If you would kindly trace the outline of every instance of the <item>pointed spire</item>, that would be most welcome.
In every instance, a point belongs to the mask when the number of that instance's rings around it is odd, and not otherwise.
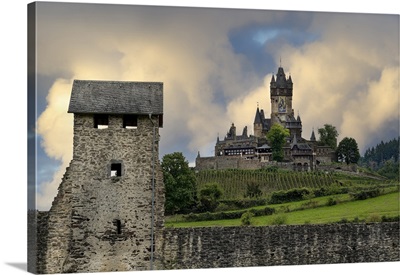
[[[245,126],[242,133],[242,136],[247,138],[248,137],[247,130],[247,126]]]
[[[289,73],[289,77],[287,81],[288,83],[292,83],[291,75]]]
[[[197,158],[200,158],[200,152],[198,150]]]
[[[275,82],[275,77],[273,73],[271,80],[271,83],[275,83],[276,81]]]
[[[301,122],[301,118],[300,117],[299,112],[298,110],[297,122]]]
[[[255,117],[254,122],[254,124],[261,124],[261,119],[259,107],[257,106]]]
[[[316,141],[316,139],[314,131],[314,127],[313,127],[311,136],[310,141],[314,141],[312,142]]]

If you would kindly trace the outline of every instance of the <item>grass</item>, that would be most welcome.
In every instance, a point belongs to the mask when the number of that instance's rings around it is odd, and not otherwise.
[[[320,205],[325,204],[330,197],[337,199],[342,202],[332,206],[322,206],[320,207],[283,213],[283,210],[287,209],[292,210],[298,208],[309,200],[268,206],[276,208],[278,213],[270,216],[253,217],[253,225],[259,226],[270,225],[275,221],[277,215],[285,215],[285,224],[303,224],[308,223],[312,224],[331,223],[338,222],[343,219],[352,220],[356,219],[363,220],[367,220],[374,216],[374,220],[378,216],[394,217],[399,215],[399,192],[395,192],[383,195],[378,197],[365,200],[353,201],[349,201],[349,194],[331,196],[311,199],[317,201]],[[219,226],[240,226],[240,219],[211,221],[191,222],[182,222],[181,219],[167,219],[165,227],[196,227]],[[258,209],[263,207],[254,207]]]

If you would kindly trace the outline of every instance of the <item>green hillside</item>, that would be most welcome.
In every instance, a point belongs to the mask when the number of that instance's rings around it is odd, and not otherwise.
[[[353,200],[349,198],[348,194],[331,196],[315,199],[316,204],[310,208],[306,208],[300,207],[308,204],[309,200],[305,200],[301,202],[288,203],[277,205],[268,205],[276,210],[276,213],[272,215],[258,216],[253,218],[252,225],[258,226],[273,225],[279,219],[283,220],[283,224],[304,224],[308,223],[312,224],[346,222],[379,222],[387,219],[399,217],[399,195],[398,190],[377,197],[364,200]],[[166,224],[167,227],[193,227],[216,226],[241,226],[241,219],[214,220],[210,220],[194,222],[185,222],[182,217],[167,217]],[[328,205],[329,198],[333,198],[339,202],[331,206]]]
[[[196,173],[197,189],[200,190],[208,183],[215,183],[219,185],[223,191],[221,200],[244,199],[247,189],[247,185],[252,184],[258,186],[262,193],[260,197],[266,198],[273,192],[281,190],[286,190],[298,188],[306,188],[315,189],[323,187],[342,186],[352,187],[355,186],[372,186],[390,184],[389,181],[364,175],[360,175],[342,172],[296,172],[283,170],[273,171],[269,171],[264,168],[259,170],[214,170],[200,171]]]

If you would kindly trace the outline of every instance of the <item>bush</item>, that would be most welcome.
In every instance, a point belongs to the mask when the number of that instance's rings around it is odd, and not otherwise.
[[[245,195],[245,197],[254,198],[259,198],[262,194],[262,192],[260,188],[260,184],[254,183],[247,183],[247,187]]]
[[[378,188],[374,188],[369,190],[364,190],[356,192],[349,193],[351,194],[349,195],[355,200],[364,200],[370,198],[376,197],[380,195],[381,192],[380,191]]]
[[[222,196],[222,190],[217,184],[213,183],[211,184],[206,184],[205,187],[200,190],[199,201],[198,209],[202,212],[207,211],[213,211],[217,208],[219,203],[218,201],[221,196]]]
[[[332,206],[337,204],[337,200],[333,199],[334,198],[330,197],[327,202],[326,205],[328,206]]]
[[[225,200],[221,200],[220,203],[225,205],[226,206],[226,210],[231,210],[238,209],[249,208],[257,206],[266,205],[268,200],[259,198],[257,199],[241,199]]]
[[[286,216],[282,214],[280,214],[276,215],[273,219],[272,218],[271,225],[282,225],[287,223],[287,216]]]
[[[184,221],[197,221],[218,220],[233,219],[237,219],[241,218],[243,214],[247,212],[251,212],[254,216],[262,216],[271,215],[275,213],[275,209],[273,208],[266,207],[263,209],[258,209],[260,210],[253,209],[245,211],[246,210],[228,212],[224,212],[212,213],[208,212],[196,214],[191,213],[188,215],[183,216]]]
[[[298,201],[303,200],[303,198],[313,193],[309,189],[305,188],[302,188],[300,189],[293,189],[286,191],[281,191],[273,192],[270,199],[270,204],[279,204],[289,202]]]
[[[323,187],[314,190],[314,196],[316,197],[320,197],[332,195],[341,194],[345,194],[349,192],[349,188],[347,187],[332,186],[330,187]]]
[[[311,200],[306,202],[302,204],[301,203],[300,209],[305,209],[314,208],[318,207],[318,202],[316,201]]]
[[[241,225],[246,226],[251,225],[252,223],[252,219],[254,216],[254,214],[252,212],[248,211],[244,213],[243,213],[241,217]]]
[[[373,213],[375,214],[371,214],[366,220],[367,223],[371,223],[380,222],[382,221],[381,217],[377,214]]]
[[[277,172],[278,171],[278,167],[276,166],[269,166],[265,168],[266,171],[271,172]]]

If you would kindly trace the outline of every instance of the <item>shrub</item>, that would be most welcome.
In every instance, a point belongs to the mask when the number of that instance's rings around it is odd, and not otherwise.
[[[373,189],[358,191],[359,192],[354,192],[350,193],[350,196],[355,200],[364,200],[370,198],[376,197],[380,195],[380,190],[377,188],[373,188]]]
[[[260,184],[254,183],[247,183],[247,187],[245,195],[245,197],[254,198],[259,198],[262,194],[262,192],[260,188]]]
[[[345,194],[349,192],[349,188],[347,187],[341,187],[333,185],[334,186],[328,187],[323,187],[314,190],[314,196],[316,197],[320,197],[332,195],[341,194]]]
[[[200,211],[213,211],[217,208],[219,203],[218,201],[219,199],[222,195],[222,190],[217,184],[213,183],[211,184],[207,184],[200,190],[199,201],[199,205],[198,207]]]
[[[318,206],[318,202],[316,201],[311,200],[306,202],[302,204],[301,203],[300,209],[316,208]]]
[[[327,202],[326,205],[328,206],[332,206],[337,204],[337,200],[333,199],[335,198],[330,197]]]
[[[302,189],[291,189],[287,191],[281,191],[273,192],[271,196],[270,203],[271,204],[279,204],[289,202],[298,201],[303,200],[304,197],[309,195],[312,193],[309,189],[305,188],[300,188]]]
[[[264,205],[267,204],[267,200],[265,199],[260,198],[256,199],[241,199],[225,200],[221,200],[220,203],[226,205],[226,210],[231,210],[238,209],[247,208]]]
[[[265,168],[266,171],[271,172],[277,172],[278,171],[278,167],[276,166],[269,166]]]
[[[191,213],[188,215],[184,215],[183,218],[186,221],[197,221],[216,220],[233,219],[237,219],[241,218],[242,215],[247,212],[251,212],[254,216],[262,216],[271,215],[275,213],[275,209],[273,208],[266,207],[263,209],[252,209],[247,211],[243,210],[228,212],[224,212],[212,213],[208,212],[195,214]]]
[[[381,217],[377,214],[374,213],[370,215],[366,220],[367,223],[371,223],[380,222],[382,221]]]
[[[272,218],[271,225],[283,225],[287,223],[287,216],[282,214],[280,214],[276,215],[273,219]]]
[[[241,217],[241,225],[246,226],[251,225],[252,223],[252,219],[254,216],[254,214],[252,212],[248,211],[244,213],[243,213]]]

